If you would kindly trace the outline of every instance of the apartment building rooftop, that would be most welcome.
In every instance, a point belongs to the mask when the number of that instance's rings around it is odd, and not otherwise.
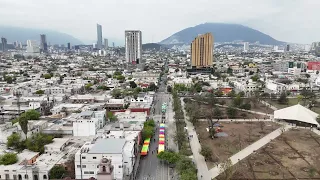
[[[126,141],[125,139],[98,139],[89,151],[88,153],[91,154],[103,154],[101,153],[115,154],[122,153],[124,145],[125,145]]]

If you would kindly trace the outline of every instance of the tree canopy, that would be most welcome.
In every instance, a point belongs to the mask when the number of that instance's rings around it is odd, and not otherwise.
[[[14,163],[18,162],[18,158],[16,154],[14,153],[5,153],[5,154],[0,156],[0,165],[7,165],[16,164]]]
[[[107,114],[107,118],[112,122],[114,122],[118,120],[116,116],[111,112],[108,112]]]
[[[21,138],[20,134],[16,133],[13,133],[13,134],[7,137],[7,147],[9,147],[20,151],[23,150],[24,147],[20,147],[22,146],[21,143]]]
[[[200,154],[204,156],[206,160],[207,159],[211,159],[212,157],[212,150],[207,146],[202,146],[200,152]]]
[[[151,119],[151,120],[146,121],[144,124],[144,126],[142,132],[142,137],[144,141],[147,138],[153,137],[152,136],[154,133],[154,128],[155,124],[154,120]]]
[[[174,152],[166,151],[162,151],[164,152],[160,152],[157,156],[159,159],[164,160],[170,164],[176,164],[180,159],[181,158],[179,154]]]
[[[133,81],[128,82],[130,83],[130,87],[132,88],[136,88],[137,86],[137,84]]]
[[[44,94],[44,90],[38,90],[34,93],[36,94],[40,94],[38,95]]]
[[[53,138],[52,136],[39,133],[37,134],[35,134],[26,140],[25,144],[28,149],[32,151],[37,152],[43,153],[44,151],[44,145],[49,144],[53,142]]]
[[[286,92],[282,92],[279,98],[278,99],[278,103],[281,104],[288,104],[287,92],[286,94]]]
[[[51,74],[47,73],[49,74],[45,74],[42,76],[46,79],[50,79],[51,78]]]
[[[66,172],[65,168],[63,166],[59,165],[57,166],[55,166],[50,170],[49,175],[49,179],[61,179],[64,177],[62,177]]]

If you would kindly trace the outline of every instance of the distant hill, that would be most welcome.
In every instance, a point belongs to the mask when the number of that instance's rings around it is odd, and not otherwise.
[[[214,42],[230,42],[239,40],[252,43],[259,41],[260,44],[279,45],[285,43],[275,39],[270,36],[263,33],[257,30],[241,25],[235,24],[213,23],[207,23],[201,24],[196,26],[187,28],[180,31],[167,38],[160,42],[160,44],[180,44],[178,45],[186,44],[190,44],[194,38],[198,36],[199,34],[203,34],[209,32],[213,34],[214,38]]]
[[[142,47],[143,50],[155,50],[159,51],[161,47],[162,48],[168,48],[164,45],[163,45],[156,43],[145,43],[147,44],[143,44]]]
[[[47,40],[48,43],[53,44],[66,44],[69,42],[73,45],[83,44],[81,41],[68,34],[63,33],[51,30],[34,29],[28,28],[15,27],[5,26],[0,26],[0,37],[5,37],[9,43],[16,41],[22,42],[25,45],[27,40],[36,40],[40,43],[40,34],[46,34]]]

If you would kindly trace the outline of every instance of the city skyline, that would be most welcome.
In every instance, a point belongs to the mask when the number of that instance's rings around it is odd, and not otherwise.
[[[142,0],[131,2],[99,1],[100,6],[96,7],[91,3],[81,0],[74,3],[69,3],[61,1],[55,2],[36,3],[37,0],[32,3],[28,0],[22,2],[3,0],[0,3],[0,15],[8,18],[1,18],[0,24],[5,25],[11,25],[21,27],[46,28],[70,34],[79,39],[86,42],[96,39],[93,27],[96,21],[105,26],[112,26],[112,28],[108,28],[108,39],[114,38],[124,42],[122,32],[126,29],[139,29],[144,32],[144,42],[158,42],[178,31],[185,28],[206,22],[219,22],[240,24],[251,27],[267,34],[280,41],[299,43],[310,43],[320,38],[316,30],[320,25],[317,24],[320,18],[316,9],[320,2],[315,0],[311,0],[307,2],[300,0],[291,1],[287,0],[280,1],[259,1],[245,0],[240,2],[233,0],[222,2],[210,2],[201,0],[197,3],[202,7],[198,9],[193,9],[196,2],[190,0],[171,2],[167,0],[159,2]],[[125,13],[134,6],[137,10],[136,13],[129,16],[135,19],[141,19],[133,22],[128,19],[126,13],[119,14],[113,18],[104,18],[105,15],[116,14],[120,7]],[[62,15],[70,8],[77,9],[81,9],[85,7],[86,11],[77,11],[67,16]],[[50,9],[43,12],[43,6],[50,6]],[[42,11],[43,17],[37,17],[38,11]],[[20,12],[12,14],[10,9],[15,9]],[[73,21],[70,25],[70,21],[79,17],[81,21]],[[86,17],[87,12],[93,12],[91,17]],[[181,3],[185,4],[183,10],[180,10]],[[162,11],[167,11],[164,16]],[[28,18],[23,14],[28,13]],[[51,16],[54,12],[55,16]],[[94,23],[91,19],[95,19]]]

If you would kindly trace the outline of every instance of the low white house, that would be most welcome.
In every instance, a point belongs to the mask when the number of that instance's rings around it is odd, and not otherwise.
[[[123,137],[122,139],[110,138],[112,139],[106,138],[108,139],[100,139],[94,140],[90,142],[85,143],[80,150],[76,153],[75,158],[75,169],[76,179],[88,179],[92,177],[96,178],[99,167],[100,161],[104,158],[110,159],[112,164],[114,168],[113,172],[114,174],[114,179],[119,180],[125,179],[123,177],[131,174],[135,162],[134,153],[134,149],[132,145],[130,145],[134,143],[131,141],[126,141]]]

